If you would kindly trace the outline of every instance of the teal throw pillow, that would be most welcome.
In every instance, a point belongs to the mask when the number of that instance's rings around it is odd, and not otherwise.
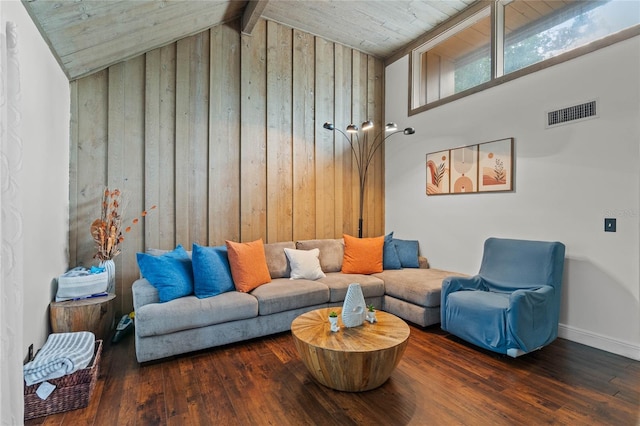
[[[158,256],[154,256],[146,253],[137,253],[137,261],[142,275],[158,290],[160,302],[164,303],[193,293],[193,280],[192,261],[188,254],[180,244],[174,250]]]
[[[398,257],[403,268],[419,268],[418,249],[418,241],[414,240],[402,240],[393,238],[393,242],[395,245]]]
[[[401,269],[402,267],[400,260],[398,256],[395,244],[393,242],[393,231],[384,237],[383,256],[383,269],[387,270],[390,269]]]
[[[194,243],[193,246],[192,256],[194,280],[194,293],[199,298],[205,298],[214,296],[229,291],[235,290],[234,284],[231,273],[228,257],[227,246],[205,247]]]

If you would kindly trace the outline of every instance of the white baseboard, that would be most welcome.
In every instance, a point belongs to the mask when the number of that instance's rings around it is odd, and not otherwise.
[[[632,344],[633,343],[618,340],[589,331],[566,325],[560,323],[558,331],[558,336],[562,338],[589,346],[629,358],[640,361],[640,345]]]

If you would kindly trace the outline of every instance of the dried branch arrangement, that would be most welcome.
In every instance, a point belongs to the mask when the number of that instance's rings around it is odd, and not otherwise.
[[[101,217],[95,220],[91,225],[91,234],[96,246],[97,253],[93,257],[102,261],[113,259],[121,252],[119,246],[124,240],[124,233],[131,232],[131,226],[127,226],[123,231],[122,227],[123,223],[122,216],[122,203],[121,192],[118,188],[110,191],[107,187],[103,194],[101,209]],[[140,218],[138,217],[131,221],[132,225],[138,224]],[[148,213],[147,209],[141,213],[141,217],[145,217]],[[152,210],[157,207],[154,205],[148,210]]]

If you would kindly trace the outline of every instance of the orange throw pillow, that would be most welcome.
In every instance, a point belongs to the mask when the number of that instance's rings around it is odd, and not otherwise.
[[[345,247],[342,268],[342,273],[359,274],[369,274],[383,272],[383,256],[384,236],[372,238],[357,238],[344,234]]]
[[[269,283],[271,279],[267,265],[263,241],[260,239],[255,241],[246,243],[240,243],[229,241],[225,241],[227,248],[230,267],[232,276],[236,290],[240,292],[248,292],[263,284]]]

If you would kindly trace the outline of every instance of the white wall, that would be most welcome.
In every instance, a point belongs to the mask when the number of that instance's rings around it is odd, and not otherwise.
[[[30,18],[23,5],[17,0],[3,1],[2,26],[7,20],[17,24],[21,84],[21,113],[23,154],[22,183],[24,252],[23,335],[24,353],[26,357],[28,344],[33,343],[36,350],[41,347],[49,333],[48,306],[54,295],[52,285],[53,278],[65,271],[68,266],[69,138],[70,108],[69,82]]]
[[[419,238],[422,253],[428,257],[433,267],[476,274],[480,264],[483,241],[489,236],[562,241],[566,246],[566,256],[560,336],[640,360],[640,230],[640,36],[411,117],[407,113],[408,56],[386,68],[386,119],[417,128],[415,136],[386,144],[386,231],[394,231],[399,238]],[[515,191],[510,193],[425,196],[426,153],[499,139],[515,137]],[[598,99],[599,118],[548,129],[544,126],[545,112],[587,101]],[[604,233],[604,217],[617,217],[617,233]]]

